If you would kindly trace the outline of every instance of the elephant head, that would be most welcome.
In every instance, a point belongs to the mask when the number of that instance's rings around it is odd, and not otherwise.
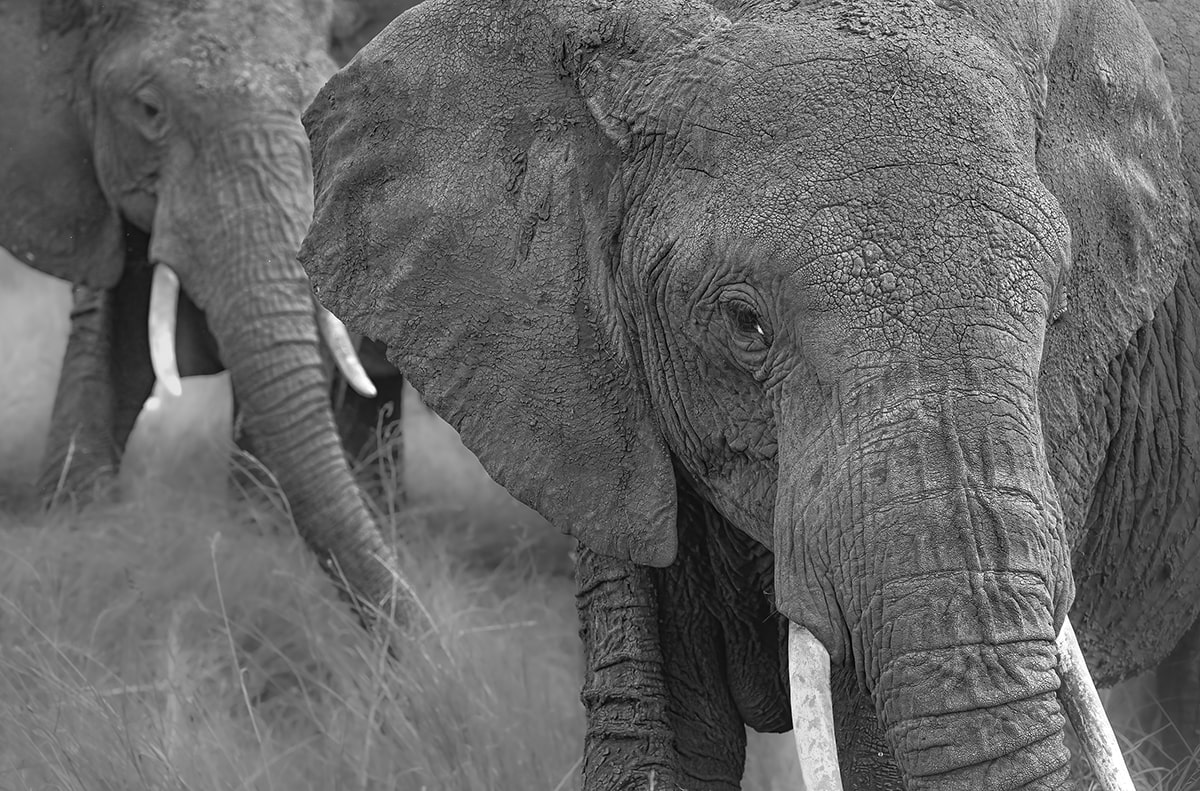
[[[391,358],[504,486],[595,551],[660,567],[676,555],[676,473],[684,477],[736,526],[775,552],[775,603],[824,660],[854,667],[910,788],[1060,788],[1068,781],[1058,644],[1074,594],[1068,525],[1048,466],[1040,376],[1048,349],[1090,364],[1052,396],[1061,413],[1099,388],[1110,360],[1174,283],[1180,263],[1155,245],[1179,227],[1178,132],[1158,57],[1135,13],[1116,3],[952,4],[706,2],[702,0],[560,0],[546,4],[429,0],[381,34],[324,87],[305,117],[314,152],[318,208],[301,256],[320,299],[355,330],[386,343]],[[1071,226],[1079,217],[1124,223],[1114,235],[1075,250]],[[1071,297],[1088,309],[1056,331]]]
[[[312,214],[311,163],[300,113],[337,66],[328,53],[375,21],[347,0],[283,0],[265,3],[254,0],[17,0],[0,8],[0,69],[5,72],[0,99],[0,244],[33,267],[95,289],[112,289],[127,275],[126,234],[146,235],[150,263],[174,273],[185,294],[203,313],[243,411],[244,432],[288,497],[298,528],[324,560],[335,560],[355,591],[377,604],[386,600],[393,586],[393,556],[365,508],[342,453],[333,424],[311,287],[295,256]]]

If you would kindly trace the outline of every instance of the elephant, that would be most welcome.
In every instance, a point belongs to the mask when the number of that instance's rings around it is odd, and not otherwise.
[[[329,54],[358,46],[400,7],[349,0],[169,0],[15,0],[0,7],[0,65],[5,75],[0,96],[0,245],[31,266],[75,284],[75,306],[48,451],[51,486],[85,483],[113,469],[157,374],[169,388],[179,375],[229,368],[247,442],[279,484],[301,534],[326,568],[360,604],[388,605],[398,579],[394,554],[368,510],[346,460],[334,425],[315,300],[295,254],[312,215],[311,160],[299,114],[338,65]]]
[[[303,117],[314,157],[315,215],[299,254],[319,300],[353,330],[375,340],[502,486],[580,542],[576,574],[585,659],[584,789],[737,789],[743,771],[745,728],[795,732],[807,789],[1075,789],[1067,723],[1105,790],[1133,788],[1095,690],[1158,664],[1181,644],[1200,611],[1200,359],[1200,82],[1186,68],[1200,34],[1200,10],[1183,0],[1144,3],[1158,42],[1135,6],[1122,1],[892,0],[429,0],[395,20],[326,83]]]
[[[372,384],[374,395],[365,394],[356,390],[353,382],[345,376],[335,376],[332,394],[335,418],[343,443],[350,458],[361,463],[369,463],[381,450],[379,440],[384,437],[394,438],[399,436],[398,422],[402,414],[402,402],[405,382],[403,374],[387,360],[385,346],[366,338],[360,338],[357,353],[365,374]]]

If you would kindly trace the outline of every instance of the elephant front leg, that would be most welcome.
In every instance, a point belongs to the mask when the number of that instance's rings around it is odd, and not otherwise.
[[[660,637],[668,691],[668,709],[679,763],[680,787],[693,791],[737,791],[740,787],[746,759],[746,731],[728,681],[723,630],[694,575],[696,564],[678,561],[668,569],[653,570],[660,602]]]
[[[576,557],[577,601],[585,663],[585,675],[582,694],[587,720],[582,769],[584,791],[643,791],[679,788],[678,761],[668,714],[666,681],[658,629],[658,602],[649,569],[593,553],[580,544]]]
[[[352,466],[357,467],[359,480],[364,489],[382,503],[403,503],[406,497],[403,476],[404,441],[402,415],[405,376],[392,367],[380,374],[371,372],[372,380],[379,393],[373,398],[367,398],[355,392],[342,376],[335,376],[332,400],[336,424]]]
[[[118,461],[117,450],[113,440],[114,395],[109,367],[113,327],[114,297],[111,291],[76,285],[73,294],[73,304],[70,316],[71,326],[55,398],[50,427],[38,483],[38,491],[48,505],[58,502],[67,494],[88,498],[115,478]]]
[[[38,482],[38,491],[48,506],[62,500],[67,495],[84,502],[104,491],[119,472],[120,457],[154,381],[149,361],[147,314],[151,276],[148,266],[127,268],[120,282],[111,290],[75,287],[70,330],[52,414],[51,426]],[[137,257],[136,241],[131,243],[129,255]]]

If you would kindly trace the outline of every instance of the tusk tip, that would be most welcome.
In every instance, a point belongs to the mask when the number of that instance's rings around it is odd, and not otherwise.
[[[360,395],[366,398],[375,398],[379,393],[369,378],[362,381],[351,381],[350,384]]]

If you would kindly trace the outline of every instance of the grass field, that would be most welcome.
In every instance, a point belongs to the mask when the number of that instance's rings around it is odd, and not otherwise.
[[[155,481],[141,486],[138,501],[53,514],[11,513],[0,519],[0,745],[0,789],[447,789],[577,789],[582,726],[579,656],[570,566],[561,539],[536,540],[522,524],[482,524],[476,509],[430,503],[400,509],[392,524],[405,571],[433,628],[391,632],[396,661],[388,661],[377,643],[365,636],[268,499],[253,495],[232,500]],[[780,741],[760,740],[747,788],[770,789],[790,753],[776,749]]]
[[[550,791],[577,789],[583,725],[579,700],[580,658],[568,553],[572,545],[487,478],[449,430],[416,402],[406,411],[407,503],[386,496],[379,512],[402,550],[403,566],[432,627],[392,631],[393,662],[361,631],[270,500],[257,493],[229,493],[223,464],[228,417],[221,378],[189,382],[184,400],[146,415],[132,442],[119,504],[45,514],[21,508],[16,497],[0,508],[0,791],[167,789]],[[10,297],[32,281],[12,281],[0,260],[0,334],[26,342],[0,346],[1,477],[23,486],[40,450],[61,340],[65,291],[48,288],[37,299]],[[790,738],[753,736],[744,787],[749,791],[798,789]],[[1140,789],[1196,790],[1200,783],[1182,778],[1161,786],[1161,774],[1131,751]]]

